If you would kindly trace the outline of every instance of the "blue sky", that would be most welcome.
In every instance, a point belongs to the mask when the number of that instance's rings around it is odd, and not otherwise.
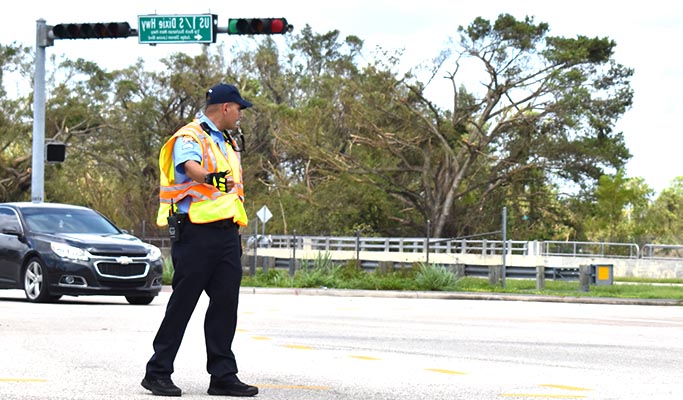
[[[35,46],[36,19],[42,18],[50,25],[72,22],[112,22],[127,21],[137,28],[137,15],[158,14],[200,14],[209,12],[219,15],[219,26],[227,25],[228,18],[245,17],[285,17],[298,30],[308,23],[317,34],[336,29],[343,35],[356,35],[365,41],[365,48],[369,53],[378,46],[387,49],[404,49],[403,67],[408,68],[430,60],[456,35],[458,26],[467,25],[478,16],[493,20],[501,13],[509,13],[518,18],[533,16],[536,22],[548,22],[552,35],[572,37],[578,35],[608,37],[616,41],[615,60],[636,70],[631,84],[635,92],[634,105],[617,125],[617,130],[622,131],[633,157],[626,167],[629,177],[642,177],[656,192],[666,188],[674,177],[683,176],[681,130],[677,117],[683,114],[683,100],[678,91],[683,88],[683,64],[678,61],[680,54],[678,41],[683,37],[683,4],[660,0],[651,0],[645,5],[627,6],[621,1],[576,0],[569,2],[533,0],[496,0],[461,2],[445,2],[441,0],[395,1],[348,0],[344,2],[319,2],[314,6],[308,1],[261,0],[254,2],[234,2],[161,0],[96,2],[88,1],[52,2],[54,1],[17,1],[7,13],[0,27],[0,43],[7,44],[15,41],[30,46]],[[101,41],[58,41],[47,49],[47,57],[64,54],[71,58],[80,57],[98,62],[106,69],[115,69],[131,65],[139,58],[143,58],[148,67],[158,65],[158,60],[174,52],[199,53],[200,47],[194,44],[163,44],[152,46],[139,44],[136,38]],[[427,91],[434,101],[447,104],[450,87],[437,81]],[[229,49],[239,37],[221,34],[217,39]],[[26,90],[22,82],[8,82],[7,89],[10,93]]]

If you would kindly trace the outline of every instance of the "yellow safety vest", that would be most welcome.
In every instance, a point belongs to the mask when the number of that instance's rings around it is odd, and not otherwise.
[[[231,146],[227,146],[227,158],[211,137],[204,131],[196,119],[180,129],[165,143],[160,152],[159,162],[160,170],[160,205],[157,217],[157,225],[161,227],[168,225],[167,219],[171,211],[171,205],[190,195],[191,201],[188,212],[188,216],[191,222],[199,224],[231,219],[240,226],[247,226],[248,220],[243,204],[244,196],[242,180],[242,171],[239,155]],[[212,185],[193,181],[182,183],[175,182],[175,168],[172,155],[175,141],[182,136],[188,136],[197,142],[200,146],[202,154],[201,165],[209,172],[231,171],[227,174],[232,176],[235,184],[232,190],[228,193],[222,192]]]

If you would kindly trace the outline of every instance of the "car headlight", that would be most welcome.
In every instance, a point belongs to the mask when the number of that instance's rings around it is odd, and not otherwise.
[[[69,259],[86,261],[90,258],[90,253],[83,249],[71,246],[63,243],[51,242],[51,250],[60,257]]]
[[[158,261],[161,257],[161,250],[157,247],[153,245],[149,245],[147,246],[148,250],[147,256],[151,262]]]

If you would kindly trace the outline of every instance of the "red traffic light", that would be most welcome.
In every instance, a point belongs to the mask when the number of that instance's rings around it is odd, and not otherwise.
[[[55,25],[52,29],[52,33],[55,39],[74,39],[105,38],[123,38],[131,36],[133,32],[128,22],[111,22],[109,23],[81,23],[59,24]]]
[[[230,19],[228,25],[228,34],[246,35],[269,34],[284,34],[293,31],[293,26],[288,24],[287,20],[284,18],[241,18],[239,19]]]

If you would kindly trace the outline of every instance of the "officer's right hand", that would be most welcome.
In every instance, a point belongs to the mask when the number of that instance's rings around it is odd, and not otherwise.
[[[221,191],[227,193],[232,189],[234,185],[234,181],[231,176],[227,176],[228,171],[224,171],[220,172],[216,172],[207,174],[204,179],[205,183],[212,185]]]

